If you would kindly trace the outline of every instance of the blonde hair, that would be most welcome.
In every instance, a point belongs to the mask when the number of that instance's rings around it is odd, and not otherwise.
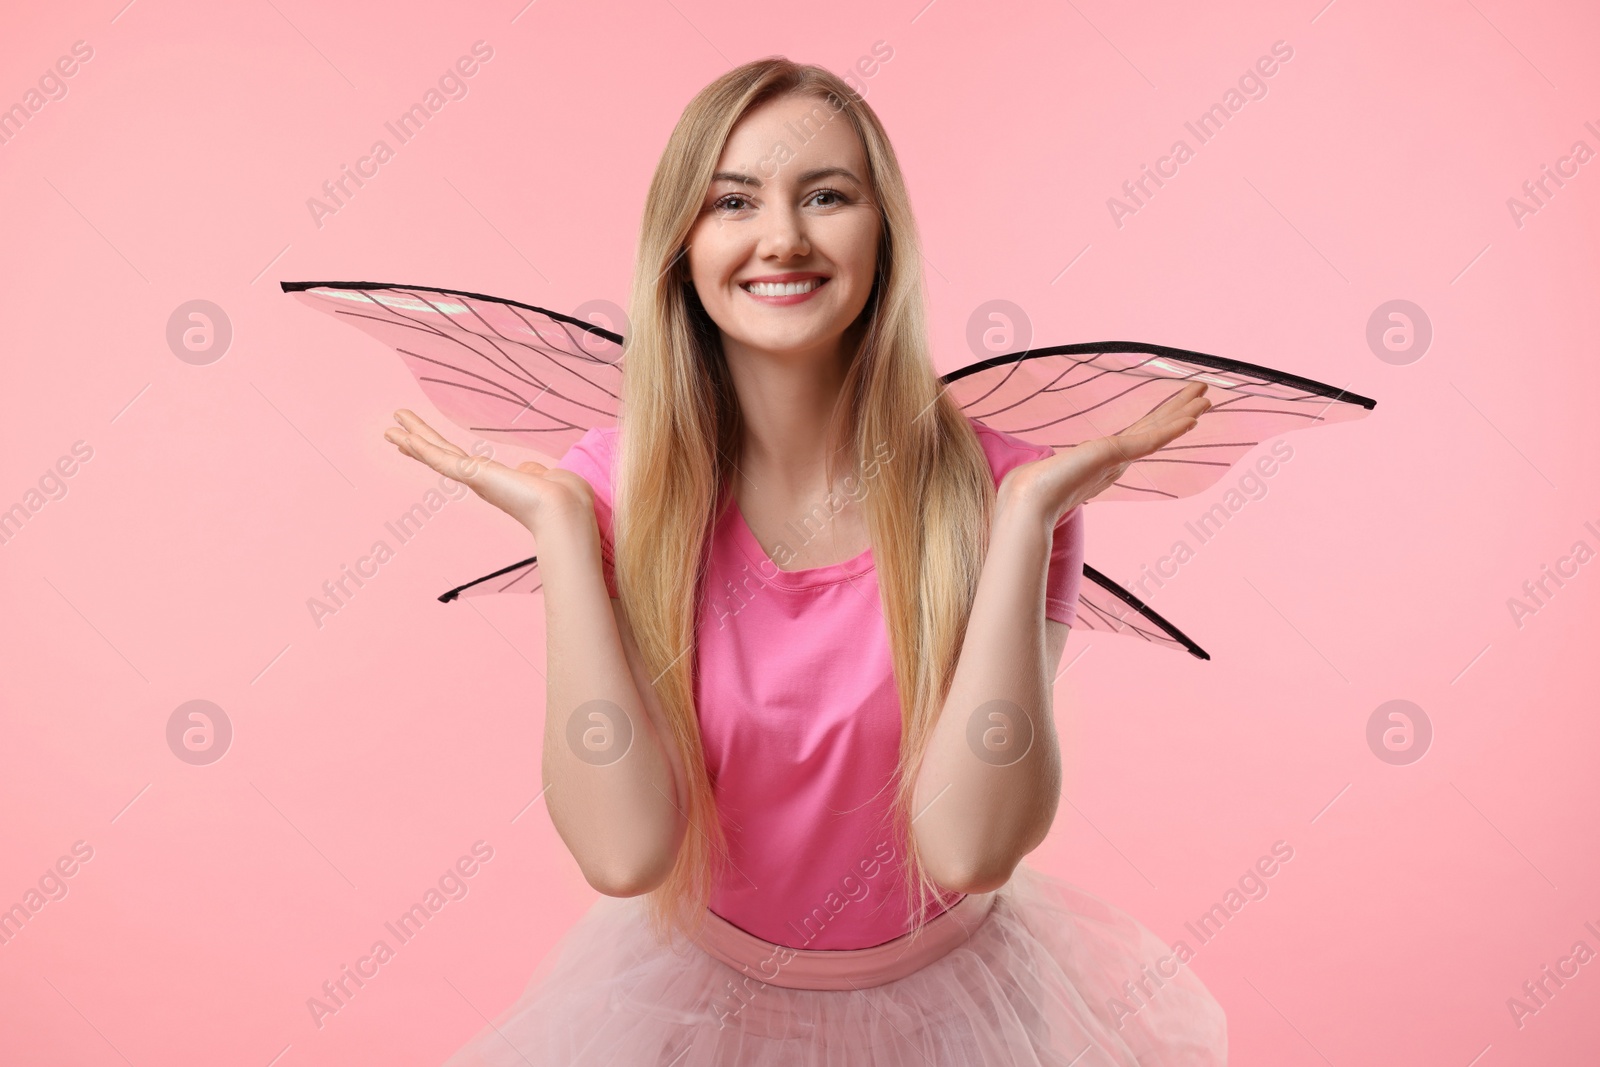
[[[844,452],[860,471],[886,445],[892,460],[878,466],[864,504],[901,705],[901,741],[890,822],[905,861],[907,906],[918,931],[942,891],[927,874],[910,830],[915,779],[956,665],[987,547],[995,490],[992,469],[968,420],[944,391],[928,352],[918,241],[906,186],[887,135],[875,113],[843,80],[822,68],[771,56],[740,66],[707,85],[686,107],[662,152],[644,207],[629,314],[614,525],[614,568],[621,602],[650,675],[687,777],[686,831],[672,872],[649,896],[649,915],[658,937],[697,931],[726,857],[727,841],[716,813],[694,704],[695,627],[710,536],[724,507],[742,431],[741,413],[716,328],[698,300],[688,269],[686,244],[726,141],[744,114],[775,97],[796,94],[818,100],[813,118],[849,120],[865,149],[871,194],[881,213],[877,273],[858,336],[833,421],[836,449],[828,451],[830,485],[834,455]]]

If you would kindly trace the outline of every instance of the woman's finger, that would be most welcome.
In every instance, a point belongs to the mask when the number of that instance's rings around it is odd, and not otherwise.
[[[1118,438],[1129,437],[1138,439],[1142,448],[1146,441],[1154,441],[1143,454],[1157,450],[1193,428],[1200,417],[1213,406],[1202,394],[1205,388],[1204,383],[1194,383],[1122,432]]]
[[[469,456],[457,450],[447,449],[433,443],[419,434],[399,434],[402,439],[395,443],[405,452],[439,473],[470,486],[477,475],[492,461],[480,456]]]
[[[446,450],[464,458],[467,454],[464,450],[450,442],[409,409],[400,409],[393,414],[395,418],[407,432],[419,436],[436,447]]]
[[[1124,434],[1145,429],[1147,424],[1151,425],[1177,415],[1199,414],[1191,410],[1198,400],[1204,402],[1200,406],[1200,412],[1210,407],[1210,402],[1202,400],[1208,384],[1201,382],[1190,382],[1138,420],[1121,431]]]
[[[1198,425],[1198,414],[1192,415],[1176,416],[1141,431],[1120,434],[1112,439],[1123,462],[1127,462],[1147,456],[1163,448]]]

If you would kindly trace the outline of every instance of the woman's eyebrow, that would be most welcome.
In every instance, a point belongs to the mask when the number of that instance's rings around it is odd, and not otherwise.
[[[838,166],[826,166],[811,169],[800,174],[797,179],[797,183],[804,184],[824,177],[841,176],[859,184],[859,179],[846,168]],[[718,171],[712,176],[712,181],[726,181],[758,188],[764,185],[760,179],[740,172]]]

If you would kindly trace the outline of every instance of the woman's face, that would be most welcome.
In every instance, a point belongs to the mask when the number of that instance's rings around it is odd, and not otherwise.
[[[725,353],[742,347],[794,358],[828,359],[840,354],[840,337],[864,309],[873,285],[881,223],[878,207],[871,199],[865,152],[847,117],[816,97],[790,95],[772,99],[748,113],[732,130],[690,236],[687,257],[698,298],[722,333]]]

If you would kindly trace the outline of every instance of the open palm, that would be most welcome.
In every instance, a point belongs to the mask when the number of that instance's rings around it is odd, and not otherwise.
[[[1088,501],[1118,481],[1131,463],[1161,449],[1196,426],[1200,416],[1212,406],[1204,397],[1207,384],[1193,381],[1119,433],[1089,440],[1013,469],[1002,480],[1001,491],[1032,502],[1045,509],[1052,523],[1072,508]]]
[[[537,522],[553,514],[592,515],[594,497],[592,487],[581,476],[544,462],[526,460],[513,468],[492,459],[468,453],[439,434],[413,412],[405,408],[393,413],[400,426],[387,429],[383,435],[403,453],[468,487],[479,496],[508,514],[534,533]]]

